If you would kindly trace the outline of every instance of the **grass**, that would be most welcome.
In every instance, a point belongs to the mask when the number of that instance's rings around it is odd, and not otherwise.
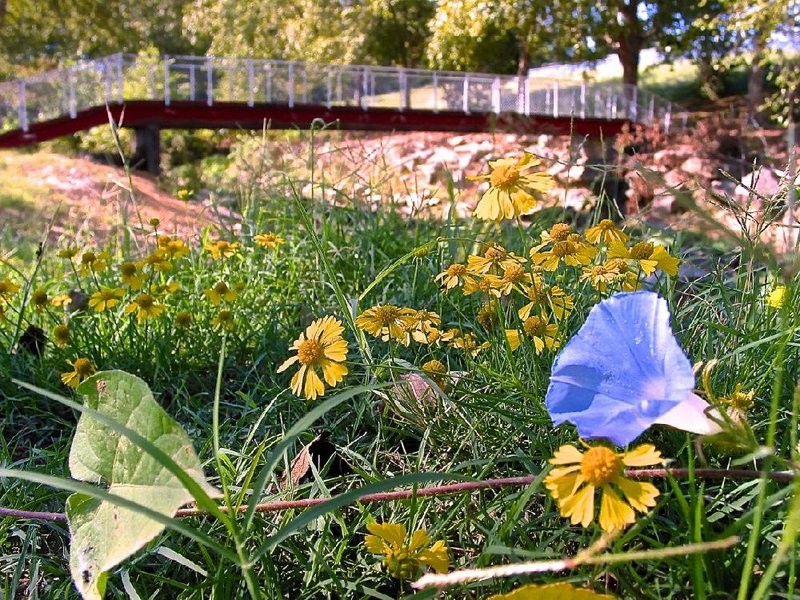
[[[167,309],[161,317],[138,324],[122,310],[136,295],[127,291],[123,303],[99,315],[88,309],[67,314],[52,305],[40,310],[23,300],[38,289],[52,296],[79,288],[92,293],[99,285],[120,286],[118,271],[123,260],[143,260],[156,248],[157,227],[135,232],[148,243],[137,256],[110,241],[107,271],[83,273],[56,253],[73,242],[67,237],[45,248],[39,266],[31,257],[11,252],[22,242],[17,231],[5,230],[1,274],[24,286],[6,306],[8,319],[0,324],[1,397],[0,466],[67,477],[67,456],[77,413],[12,383],[10,376],[67,395],[59,376],[77,356],[89,357],[98,369],[121,369],[144,377],[160,404],[189,432],[210,481],[245,503],[270,455],[278,459],[277,472],[288,472],[292,458],[323,430],[349,467],[345,473],[333,473],[333,464],[315,466],[300,484],[286,489],[276,473],[266,478],[265,500],[329,496],[403,475],[434,473],[447,480],[539,474],[560,444],[578,442],[574,427],[553,428],[543,402],[555,351],[536,354],[530,346],[511,353],[500,330],[486,330],[475,319],[481,300],[457,290],[441,294],[433,277],[494,239],[524,257],[543,231],[564,217],[559,209],[540,212],[525,226],[402,216],[387,203],[372,209],[346,179],[336,183],[347,204],[334,208],[295,194],[306,182],[283,178],[268,186],[248,186],[242,231],[206,232],[204,242],[221,238],[241,244],[236,255],[216,261],[199,244],[151,275],[151,284],[181,286],[161,297]],[[412,594],[409,582],[391,578],[362,546],[369,520],[403,523],[410,530],[425,526],[431,538],[448,541],[452,569],[571,556],[599,539],[599,529],[569,525],[537,478],[529,486],[376,504],[355,504],[320,514],[292,510],[237,519],[242,547],[251,555],[267,548],[252,567],[259,594],[266,598],[397,598]],[[797,468],[797,406],[793,402],[800,369],[796,275],[786,280],[791,297],[782,313],[764,305],[779,276],[777,263],[755,257],[745,242],[732,251],[716,252],[668,231],[659,233],[676,256],[705,251],[711,268],[693,280],[660,276],[645,283],[669,300],[674,331],[692,362],[720,361],[709,373],[707,393],[725,397],[739,384],[754,392],[755,404],[746,417],[758,444],[750,447],[742,434],[721,443],[698,445],[695,436],[660,426],[636,441],[654,443],[675,467]],[[742,543],[714,553],[579,567],[567,572],[460,584],[441,593],[443,598],[485,598],[528,582],[564,581],[629,598],[747,598],[763,580],[769,598],[795,598],[796,550],[784,550],[787,560],[769,567],[784,538],[788,512],[797,513],[796,486],[762,480],[658,480],[658,505],[610,543],[608,551],[658,550],[739,535]],[[249,592],[237,568],[173,531],[161,535],[111,573],[108,598],[246,598]],[[76,598],[67,563],[68,533],[60,521],[0,520],[0,572],[7,597]],[[289,355],[288,347],[310,321],[329,313],[343,321],[349,346],[349,375],[325,398],[348,392],[353,396],[328,410],[274,455],[292,426],[322,404],[295,397],[288,389],[290,374],[275,371]],[[386,343],[362,333],[351,321],[361,311],[380,302],[436,311],[442,316],[442,330],[457,326],[492,346],[475,356],[451,346]],[[441,360],[458,378],[429,401],[404,403],[390,387],[403,375],[416,374],[429,359]],[[66,494],[18,479],[0,479],[0,507],[62,512]],[[575,310],[558,326],[561,344],[573,336],[600,295],[571,269],[561,267],[554,279],[575,298]],[[40,356],[22,349],[18,337],[31,324],[49,334],[68,317],[73,337],[63,349],[48,342]],[[186,522],[233,550],[231,535],[218,521],[190,516]],[[214,306],[203,292],[222,280],[239,294],[228,306]],[[287,240],[275,250],[253,244],[253,234],[273,230]],[[514,325],[518,298],[497,306],[499,317]],[[222,309],[231,309],[235,326],[230,332],[213,323]],[[174,316],[181,310],[194,316],[188,329],[177,328]],[[309,144],[309,177],[314,178],[314,139]],[[637,239],[650,239],[656,231],[629,229]]]

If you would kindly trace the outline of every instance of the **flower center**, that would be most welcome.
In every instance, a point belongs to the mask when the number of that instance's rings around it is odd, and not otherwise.
[[[304,365],[314,365],[323,355],[324,349],[319,340],[313,339],[307,339],[301,343],[298,349],[298,360]]]
[[[490,181],[491,186],[497,188],[507,188],[516,184],[520,177],[520,172],[515,166],[499,166],[492,171]]]
[[[73,366],[76,373],[82,377],[86,377],[94,373],[94,368],[90,360],[83,358],[79,358],[74,362]]]
[[[552,254],[557,257],[561,258],[575,254],[576,250],[575,244],[570,241],[557,241],[553,246],[552,250]]]
[[[224,282],[219,282],[215,284],[214,289],[215,292],[220,295],[223,295],[228,293],[229,289],[226,283]]]
[[[623,259],[615,258],[607,261],[604,266],[610,271],[620,274],[627,272],[627,266]]]
[[[423,371],[428,374],[442,374],[446,372],[446,368],[440,361],[436,360],[432,360],[425,363],[422,367]]]
[[[87,252],[82,255],[81,260],[83,264],[90,264],[96,261],[96,257],[95,253],[91,252]]]
[[[47,305],[48,301],[48,296],[46,292],[41,290],[38,290],[33,293],[32,298],[32,302],[37,306],[41,307]]]
[[[127,263],[123,263],[120,268],[121,270],[121,274],[126,277],[131,277],[135,275],[137,271],[137,268],[135,264],[129,262]]]
[[[459,277],[465,274],[467,269],[464,265],[460,264],[454,264],[448,267],[447,273],[449,277]]]
[[[596,225],[602,230],[612,230],[616,228],[613,222],[609,219],[603,219]]]
[[[153,299],[150,295],[146,294],[141,294],[137,299],[137,303],[139,307],[146,310],[153,307],[154,303]]]
[[[383,305],[375,307],[375,319],[383,326],[387,326],[394,322],[400,316],[400,311],[397,307],[389,305]]]
[[[496,247],[491,247],[484,252],[484,257],[489,260],[494,262],[505,258],[506,254],[504,251]]]
[[[508,282],[515,283],[519,282],[523,280],[525,276],[525,271],[523,267],[515,263],[512,263],[506,268],[503,279]]]
[[[620,458],[608,448],[601,446],[590,448],[584,455],[581,464],[581,473],[588,483],[596,487],[604,485],[613,480],[622,471],[622,463]]]
[[[524,321],[523,328],[526,334],[531,337],[542,337],[546,332],[546,322],[538,316],[532,316]]]
[[[571,226],[565,223],[557,223],[552,226],[550,233],[550,237],[556,242],[561,241],[565,241],[573,231]]]
[[[395,551],[387,555],[385,562],[387,570],[391,575],[399,579],[413,579],[418,573],[420,568],[420,564],[419,560],[410,554],[406,548],[397,551]]]
[[[491,290],[492,286],[492,284],[491,280],[484,278],[485,279],[481,279],[478,283],[478,287],[482,292],[487,293]]]
[[[648,259],[652,254],[654,250],[653,244],[649,242],[639,242],[632,247],[630,251],[631,257],[637,260]]]

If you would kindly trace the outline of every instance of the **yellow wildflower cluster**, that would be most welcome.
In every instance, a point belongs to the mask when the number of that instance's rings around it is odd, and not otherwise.
[[[376,555],[383,556],[383,566],[390,575],[399,579],[411,579],[418,576],[423,566],[428,566],[438,573],[447,573],[449,566],[448,549],[444,541],[439,540],[433,543],[425,529],[416,530],[409,541],[406,527],[399,523],[378,523],[374,522],[367,525],[370,535],[365,536],[364,545],[369,552]]]

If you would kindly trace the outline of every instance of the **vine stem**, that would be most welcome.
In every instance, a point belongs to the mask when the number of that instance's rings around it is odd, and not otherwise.
[[[420,488],[413,490],[402,490],[365,495],[354,501],[360,503],[389,502],[417,497],[437,496],[488,489],[498,489],[508,487],[520,487],[532,484],[541,474],[466,482]],[[735,469],[694,469],[695,478],[712,479],[758,479],[762,477],[779,482],[791,482],[796,474],[791,471],[778,471],[764,472],[757,470]],[[295,509],[302,509],[322,504],[336,498],[332,496],[307,499],[274,501],[258,504],[255,510],[259,512],[274,512]],[[689,476],[689,469],[681,468],[657,468],[653,469],[627,469],[624,476],[634,479],[655,479],[672,477],[683,480]],[[19,519],[66,520],[66,515],[62,513],[24,511],[0,507],[0,516]],[[177,510],[175,517],[203,516],[207,512],[196,508],[185,508]],[[221,512],[229,512],[229,506],[220,506]],[[239,512],[244,512],[248,507],[242,506],[235,509]]]

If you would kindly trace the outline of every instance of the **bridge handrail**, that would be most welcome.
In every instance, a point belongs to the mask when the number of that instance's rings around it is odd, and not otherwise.
[[[209,106],[223,102],[284,104],[290,107],[306,104],[359,108],[366,111],[376,107],[405,110],[505,113],[561,118],[623,119],[642,124],[660,123],[667,130],[674,126],[676,115],[685,121],[685,112],[648,91],[618,83],[589,83],[474,72],[440,71],[398,67],[317,63],[269,59],[171,55],[156,57],[120,53],[96,59],[91,59],[12,81],[0,82],[0,131],[17,128],[27,131],[31,124],[59,117],[75,117],[78,112],[95,106],[137,100],[158,100],[168,104],[181,100],[204,102]]]

